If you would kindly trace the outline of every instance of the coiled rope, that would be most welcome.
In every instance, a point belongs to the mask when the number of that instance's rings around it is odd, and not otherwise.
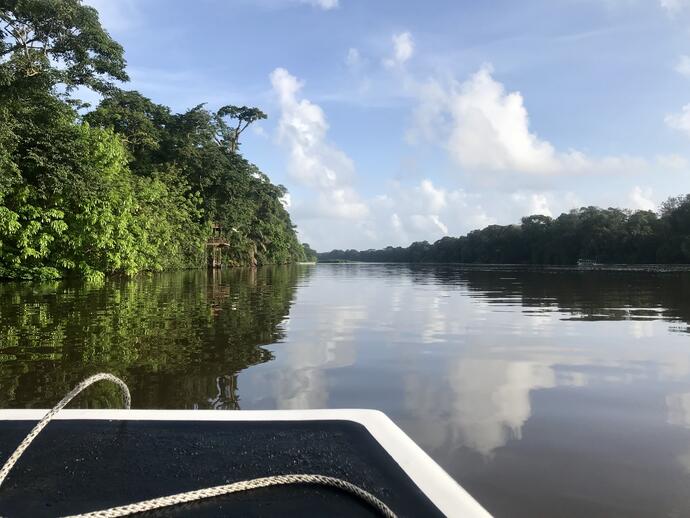
[[[71,518],[109,518],[120,517],[201,500],[237,492],[266,487],[294,484],[306,484],[328,486],[347,492],[365,501],[382,515],[388,518],[397,518],[394,512],[382,501],[367,491],[345,480],[317,474],[288,474],[258,478],[156,498],[98,511],[67,517]],[[83,390],[92,384],[102,380],[110,381],[118,385],[122,392],[124,407],[129,410],[131,403],[131,397],[127,385],[120,379],[108,373],[100,373],[85,379],[74,388],[37,423],[7,460],[0,471],[0,487],[13,467],[24,452],[55,415]]]

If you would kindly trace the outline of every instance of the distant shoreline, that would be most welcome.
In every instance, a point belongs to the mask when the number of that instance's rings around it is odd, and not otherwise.
[[[454,266],[458,266],[465,269],[488,270],[513,270],[536,271],[600,271],[623,272],[642,272],[661,273],[690,272],[690,264],[602,264],[582,266],[574,265],[542,265],[508,264],[470,263],[446,262],[384,262],[341,260],[319,260],[319,264],[384,264]]]

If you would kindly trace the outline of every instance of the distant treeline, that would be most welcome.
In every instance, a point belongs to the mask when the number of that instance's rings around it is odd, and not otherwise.
[[[542,215],[523,217],[519,225],[491,225],[459,237],[445,237],[431,244],[426,241],[416,242],[407,247],[389,247],[378,250],[335,250],[317,255],[320,261],[415,262],[507,264],[572,265],[581,260],[620,264],[690,263],[690,194],[668,199],[661,207],[659,213],[651,211],[634,211],[615,208],[582,207],[553,218]]]

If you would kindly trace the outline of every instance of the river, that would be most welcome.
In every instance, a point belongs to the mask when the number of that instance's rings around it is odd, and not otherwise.
[[[311,265],[167,273],[129,280],[111,279],[100,285],[74,281],[0,284],[0,408],[44,408],[52,405],[78,381],[100,370],[123,376],[132,390],[134,408],[284,409],[357,407],[381,409],[496,516],[690,516],[690,273],[599,272],[467,269],[457,266],[362,264]],[[118,406],[116,389],[100,384],[72,404],[83,407]]]

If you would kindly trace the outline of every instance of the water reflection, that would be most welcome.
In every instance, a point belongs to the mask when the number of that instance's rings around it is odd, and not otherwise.
[[[684,272],[658,274],[620,271],[575,271],[522,269],[505,271],[497,267],[493,269],[468,269],[451,266],[435,266],[420,265],[406,268],[415,282],[426,285],[455,286],[466,287],[471,296],[481,299],[492,305],[522,306],[523,310],[557,310],[566,314],[563,318],[579,318],[585,320],[641,320],[662,318],[679,324],[686,330],[690,319],[690,306],[686,297],[690,290],[690,275]]]
[[[135,281],[113,281],[99,288],[67,283],[47,285],[0,285],[0,406],[47,406],[86,374],[106,369],[127,377],[138,407],[203,408],[279,408],[363,407],[383,410],[498,516],[611,516],[690,515],[690,335],[690,275],[681,273],[580,272],[461,268],[453,266],[347,264],[226,271],[215,275],[197,272],[162,275]],[[81,405],[106,406],[118,398],[102,386],[81,401]]]
[[[676,393],[674,394],[670,394],[666,397],[666,401],[668,408],[668,420],[669,424],[690,428],[690,393]]]
[[[136,396],[133,404],[143,408],[167,407],[178,408],[239,408],[236,374],[247,367],[271,360],[273,354],[262,346],[282,340],[285,334],[282,324],[287,315],[298,284],[308,275],[309,270],[297,267],[278,267],[258,270],[228,270],[207,273],[196,271],[130,280],[113,280],[100,287],[71,282],[40,284],[0,284],[0,365],[0,407],[44,407],[53,403],[73,385],[88,374],[103,370],[123,376]],[[117,401],[113,390],[105,386],[93,388],[80,404],[91,406],[106,406]]]
[[[330,371],[349,367],[355,364],[357,359],[356,345],[358,330],[366,327],[371,318],[368,309],[358,297],[356,285],[339,285],[337,281],[322,280],[318,286],[304,285],[297,295],[289,321],[288,343],[274,348],[277,360],[243,374],[242,381],[245,393],[252,398],[246,402],[254,408],[272,408],[287,409],[310,408],[325,408],[330,406],[330,388],[327,375]]]
[[[582,274],[578,272],[478,271],[449,267],[385,265],[320,265],[309,285],[299,290],[291,316],[290,331],[284,343],[271,347],[275,360],[244,372],[239,379],[246,407],[374,407],[384,410],[497,515],[545,516],[559,513],[568,516],[645,516],[690,510],[683,488],[689,486],[690,447],[685,396],[675,395],[681,386],[690,394],[688,344],[687,330],[688,281],[681,275]]]
[[[405,378],[405,405],[408,412],[424,418],[418,423],[430,432],[427,446],[435,450],[452,450],[462,445],[489,457],[496,448],[506,445],[509,439],[520,439],[523,427],[531,413],[530,390],[555,387],[556,375],[551,367],[527,362],[509,362],[498,360],[469,359],[465,361],[458,361],[449,367],[445,384],[438,387],[428,384],[426,380],[415,374]]]

